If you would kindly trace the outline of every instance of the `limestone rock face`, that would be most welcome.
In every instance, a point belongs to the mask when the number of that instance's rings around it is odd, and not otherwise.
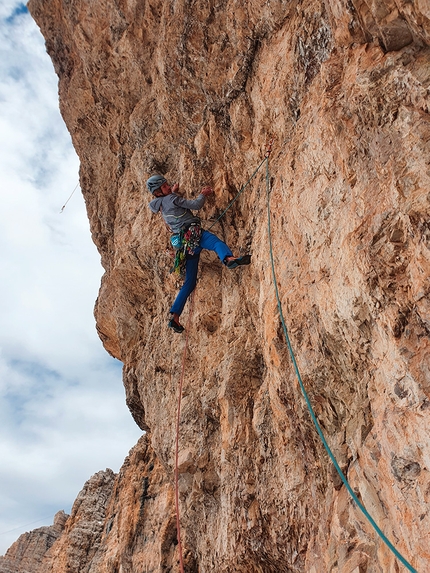
[[[52,548],[50,553],[45,560],[44,572],[48,573],[52,571],[74,573],[83,573],[89,571],[89,566],[99,547],[105,521],[107,505],[111,497],[116,475],[108,468],[107,470],[98,472],[88,480],[74,502],[71,515],[67,522],[65,530],[62,536]]]
[[[87,481],[74,503],[70,517],[61,512],[56,515],[53,526],[41,528],[23,535],[11,546],[5,557],[0,557],[0,573],[109,573],[123,571],[169,570],[176,564],[176,523],[174,507],[174,491],[164,469],[151,448],[148,436],[144,435],[130,452],[117,476],[112,470],[99,471]],[[186,556],[187,566],[193,562],[192,554]]]
[[[60,538],[65,526],[68,516],[64,511],[60,511],[55,515],[53,525],[39,528],[27,533],[22,534],[18,539],[8,550],[5,556],[0,556],[0,573],[45,573],[45,565],[44,561],[50,549],[56,540]]]
[[[95,474],[85,485],[76,500],[63,535],[52,548],[44,563],[44,573],[110,573],[124,571],[168,570],[175,563],[176,531],[172,486],[150,446],[148,436],[143,436],[127,457],[118,475],[109,470]]]
[[[168,233],[160,219],[150,214],[145,179],[156,171],[179,183],[189,198],[208,182],[216,189],[201,214],[207,229],[263,159],[269,138],[276,137],[269,163],[273,251],[280,297],[300,373],[323,432],[352,487],[386,535],[418,572],[430,570],[430,338],[430,8],[422,0],[308,0],[304,1],[162,0],[30,0],[29,7],[40,26],[59,79],[60,108],[81,161],[80,178],[93,236],[105,270],[95,311],[98,331],[107,351],[123,362],[127,403],[136,422],[148,432],[142,458],[132,455],[116,481],[111,477],[99,530],[82,534],[92,549],[78,566],[73,536],[80,524],[79,511],[73,513],[62,537],[56,544],[50,571],[132,572],[177,570],[177,549],[172,529],[175,419],[184,338],[166,329],[167,314],[179,284],[169,272]],[[252,252],[252,266],[233,271],[223,268],[213,253],[203,252],[190,326],[180,430],[180,514],[187,571],[222,572],[393,573],[404,569],[354,505],[331,464],[310,419],[282,334],[269,259],[264,167],[213,230],[237,252]],[[154,463],[156,489],[138,497]]]

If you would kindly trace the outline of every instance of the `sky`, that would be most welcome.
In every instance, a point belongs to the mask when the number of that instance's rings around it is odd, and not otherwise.
[[[62,213],[62,208],[78,183],[79,162],[59,110],[56,74],[44,46],[44,39],[23,3],[13,0],[1,0],[0,7],[0,465],[0,556],[24,532],[52,523],[53,515],[62,508],[69,514],[74,500],[86,481],[97,471],[110,468],[117,472],[126,456],[141,434],[127,410],[121,375],[122,365],[105,352],[96,333],[93,311],[102,273],[99,254],[91,240],[83,199],[78,186]]]

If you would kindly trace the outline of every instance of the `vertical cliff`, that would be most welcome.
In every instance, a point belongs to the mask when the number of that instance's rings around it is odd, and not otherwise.
[[[178,286],[169,271],[168,234],[160,219],[150,214],[145,179],[156,171],[168,176],[190,197],[204,184],[213,184],[216,194],[202,212],[207,225],[230,201],[263,158],[269,137],[276,136],[270,162],[273,250],[281,300],[301,374],[324,434],[351,485],[387,536],[420,573],[430,568],[430,442],[428,418],[430,410],[430,118],[430,9],[422,0],[308,0],[302,1],[162,0],[30,0],[29,9],[40,26],[59,79],[60,108],[81,161],[80,178],[94,240],[105,270],[95,312],[98,331],[107,351],[123,362],[127,403],[136,422],[148,432],[115,480],[93,551],[70,551],[74,529],[71,521],[51,551],[50,572],[83,571],[98,573],[177,571],[173,494],[175,417],[183,338],[166,329],[167,313]],[[223,268],[212,254],[203,254],[190,331],[180,430],[180,508],[187,571],[349,573],[396,572],[404,569],[357,509],[333,469],[312,424],[283,340],[269,262],[264,172],[256,178],[213,230],[237,252],[252,252],[252,266],[235,272]]]

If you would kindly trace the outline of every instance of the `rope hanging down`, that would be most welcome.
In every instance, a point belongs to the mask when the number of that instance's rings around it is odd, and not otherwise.
[[[266,163],[266,191],[269,247],[273,281],[276,295],[278,309],[286,342],[288,347],[289,352],[300,387],[308,408],[311,418],[324,446],[324,447],[343,483],[354,501],[382,540],[395,555],[411,573],[418,573],[392,544],[379,527],[364,506],[359,500],[350,485],[342,471],[329,446],[326,440],[313,410],[310,400],[303,383],[292,347],[282,310],[275,270],[271,232],[270,197],[271,190],[269,168],[269,157],[271,149],[269,149],[264,160]]]
[[[189,315],[186,327],[186,335],[184,348],[183,352],[181,374],[178,392],[178,403],[177,412],[176,433],[175,460],[175,496],[176,518],[178,548],[180,568],[180,572],[184,573],[183,553],[182,546],[180,524],[179,499],[179,470],[178,466],[179,450],[179,432],[181,412],[182,391],[185,372],[185,365],[188,347],[189,332],[194,305],[194,290],[191,296],[191,303]]]
[[[63,206],[60,211],[60,214],[63,213],[64,210],[66,206],[72,197],[79,185],[79,180],[78,182],[67,200]]]
[[[179,470],[178,466],[179,450],[179,432],[181,412],[182,391],[185,372],[185,364],[188,347],[188,339],[194,304],[194,290],[191,296],[191,306],[186,328],[186,336],[183,354],[182,363],[181,374],[178,392],[177,420],[176,425],[175,456],[175,495],[176,521],[180,572],[184,573],[183,553],[182,546],[180,522],[179,497]],[[213,223],[208,230],[212,228],[225,214],[239,197],[257,173],[266,160],[270,152],[273,141],[273,137],[269,144],[269,147],[265,157],[251,176],[217,219]]]

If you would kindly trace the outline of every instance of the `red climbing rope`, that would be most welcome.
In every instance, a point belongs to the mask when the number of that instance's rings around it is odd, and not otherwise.
[[[181,573],[184,573],[183,553],[182,548],[180,525],[179,500],[179,475],[178,466],[179,444],[179,432],[181,409],[182,390],[185,372],[185,365],[188,346],[189,332],[194,305],[194,295],[195,291],[192,292],[190,304],[190,310],[185,332],[186,333],[182,361],[181,375],[180,380],[178,394],[177,422],[176,425],[176,438],[175,461],[175,494],[176,516],[177,534],[180,569]]]

